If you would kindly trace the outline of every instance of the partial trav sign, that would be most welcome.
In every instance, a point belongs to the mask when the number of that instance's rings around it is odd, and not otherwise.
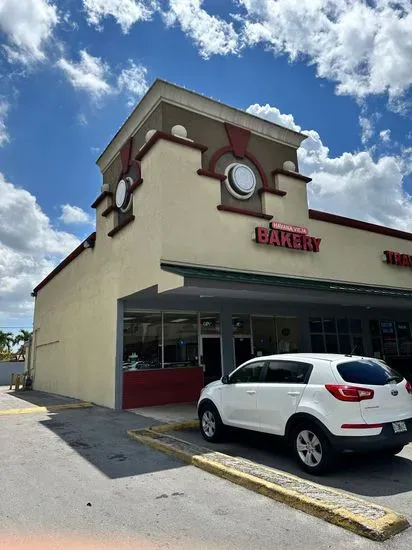
[[[386,263],[393,265],[412,268],[412,255],[405,254],[389,250],[385,250],[384,252],[386,259]]]

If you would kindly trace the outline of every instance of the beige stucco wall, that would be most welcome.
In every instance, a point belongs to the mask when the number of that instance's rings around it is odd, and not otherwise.
[[[259,245],[251,239],[257,225],[267,226],[268,222],[242,215],[218,211],[216,207],[220,202],[219,181],[195,174],[202,158],[198,151],[173,143],[162,141],[150,153],[163,181],[162,236],[162,260],[180,262],[263,273],[352,282],[393,287],[412,288],[412,274],[410,269],[387,265],[383,260],[383,250],[390,249],[412,255],[412,242],[404,240],[309,219],[305,183],[285,176],[278,176],[279,188],[288,192],[285,197],[265,195],[265,212],[274,215],[274,220],[308,227],[310,235],[322,238],[320,254]]]
[[[159,280],[160,234],[157,229],[160,217],[160,180],[151,179],[150,185],[144,184],[137,189],[134,196],[134,211],[136,219],[111,239],[107,234],[114,224],[113,214],[105,219],[100,213],[108,206],[105,200],[97,209],[97,238],[95,248],[86,250],[38,292],[36,300],[34,326],[36,338],[34,344],[35,362],[34,385],[36,389],[84,399],[109,407],[115,407],[115,373],[117,306],[118,298],[127,296],[139,289],[149,287]],[[143,160],[142,167],[146,173],[150,173],[152,160],[149,156]]]
[[[313,220],[308,217],[306,184],[284,175],[277,176],[277,186],[288,193],[284,198],[266,193],[263,198],[263,211],[274,215],[275,220],[309,227],[310,235],[322,238],[320,254],[258,245],[252,239],[255,226],[269,224],[264,220],[216,210],[221,201],[221,184],[217,180],[197,175],[197,170],[203,165],[200,151],[178,143],[160,140],[145,155],[141,164],[143,184],[136,189],[133,200],[133,213],[136,219],[112,238],[106,235],[116,224],[115,212],[104,218],[100,214],[110,205],[110,199],[106,198],[96,210],[96,224],[97,238],[95,248],[86,250],[37,293],[34,322],[33,361],[35,367],[35,388],[88,400],[110,407],[115,405],[115,373],[117,314],[117,300],[131,295],[143,289],[158,285],[158,291],[162,292],[183,285],[182,277],[159,270],[161,261],[177,262],[228,269],[404,288],[412,288],[412,275],[410,269],[386,265],[382,258],[385,248],[412,255],[412,242]],[[120,167],[116,160],[109,178],[111,184]],[[249,208],[247,201],[238,205]]]

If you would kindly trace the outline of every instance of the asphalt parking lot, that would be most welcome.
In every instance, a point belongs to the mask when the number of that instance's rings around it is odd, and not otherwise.
[[[345,455],[339,463],[335,471],[323,477],[309,475],[304,472],[296,465],[285,444],[279,438],[238,430],[231,430],[228,434],[226,441],[218,444],[206,444],[197,429],[192,429],[176,432],[177,436],[196,444],[201,445],[226,454],[246,458],[267,466],[278,469],[327,486],[346,491],[394,510],[406,516],[412,525],[412,445],[408,445],[399,455],[388,459],[380,458],[377,453],[370,455]]]
[[[288,549],[305,548],[373,550],[378,548],[406,550],[412,548],[412,529],[384,543],[375,543],[195,468],[129,439],[126,430],[150,427],[154,420],[139,415],[94,407],[83,409],[0,416],[0,549],[100,548],[235,549]],[[400,501],[410,516],[406,503],[410,486],[404,478],[409,470],[401,471],[403,462],[409,464],[409,458],[396,458],[392,464],[349,466],[346,474],[342,471],[327,481],[344,484],[345,480],[358,485],[358,494],[373,499],[391,499],[392,508],[400,512]],[[291,471],[291,463],[286,453],[273,452],[271,442],[235,435],[225,448],[254,457],[279,468],[281,463]],[[36,402],[46,405],[47,399],[30,394],[30,405]],[[184,436],[196,439],[200,437],[196,432],[186,432]],[[8,394],[6,406],[15,407],[15,403]],[[374,494],[372,490],[371,474],[376,481]],[[359,492],[365,485],[371,494]],[[24,400],[24,395],[12,399]]]

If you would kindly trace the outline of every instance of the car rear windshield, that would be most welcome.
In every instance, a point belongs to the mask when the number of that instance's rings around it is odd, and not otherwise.
[[[403,377],[383,362],[365,359],[361,360],[351,361],[343,363],[337,365],[337,370],[344,381],[355,384],[384,385],[393,382],[400,383],[403,379]]]

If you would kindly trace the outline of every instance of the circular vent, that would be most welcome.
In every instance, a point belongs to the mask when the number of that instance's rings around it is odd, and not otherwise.
[[[229,165],[226,171],[226,185],[230,193],[237,198],[244,200],[250,198],[254,193],[256,186],[256,177],[252,169],[247,165],[239,163],[236,163]]]
[[[128,178],[122,179],[118,182],[115,194],[115,201],[117,208],[121,210],[122,212],[126,212],[129,208],[131,204],[131,198],[130,189],[132,182],[132,178],[126,177]]]

